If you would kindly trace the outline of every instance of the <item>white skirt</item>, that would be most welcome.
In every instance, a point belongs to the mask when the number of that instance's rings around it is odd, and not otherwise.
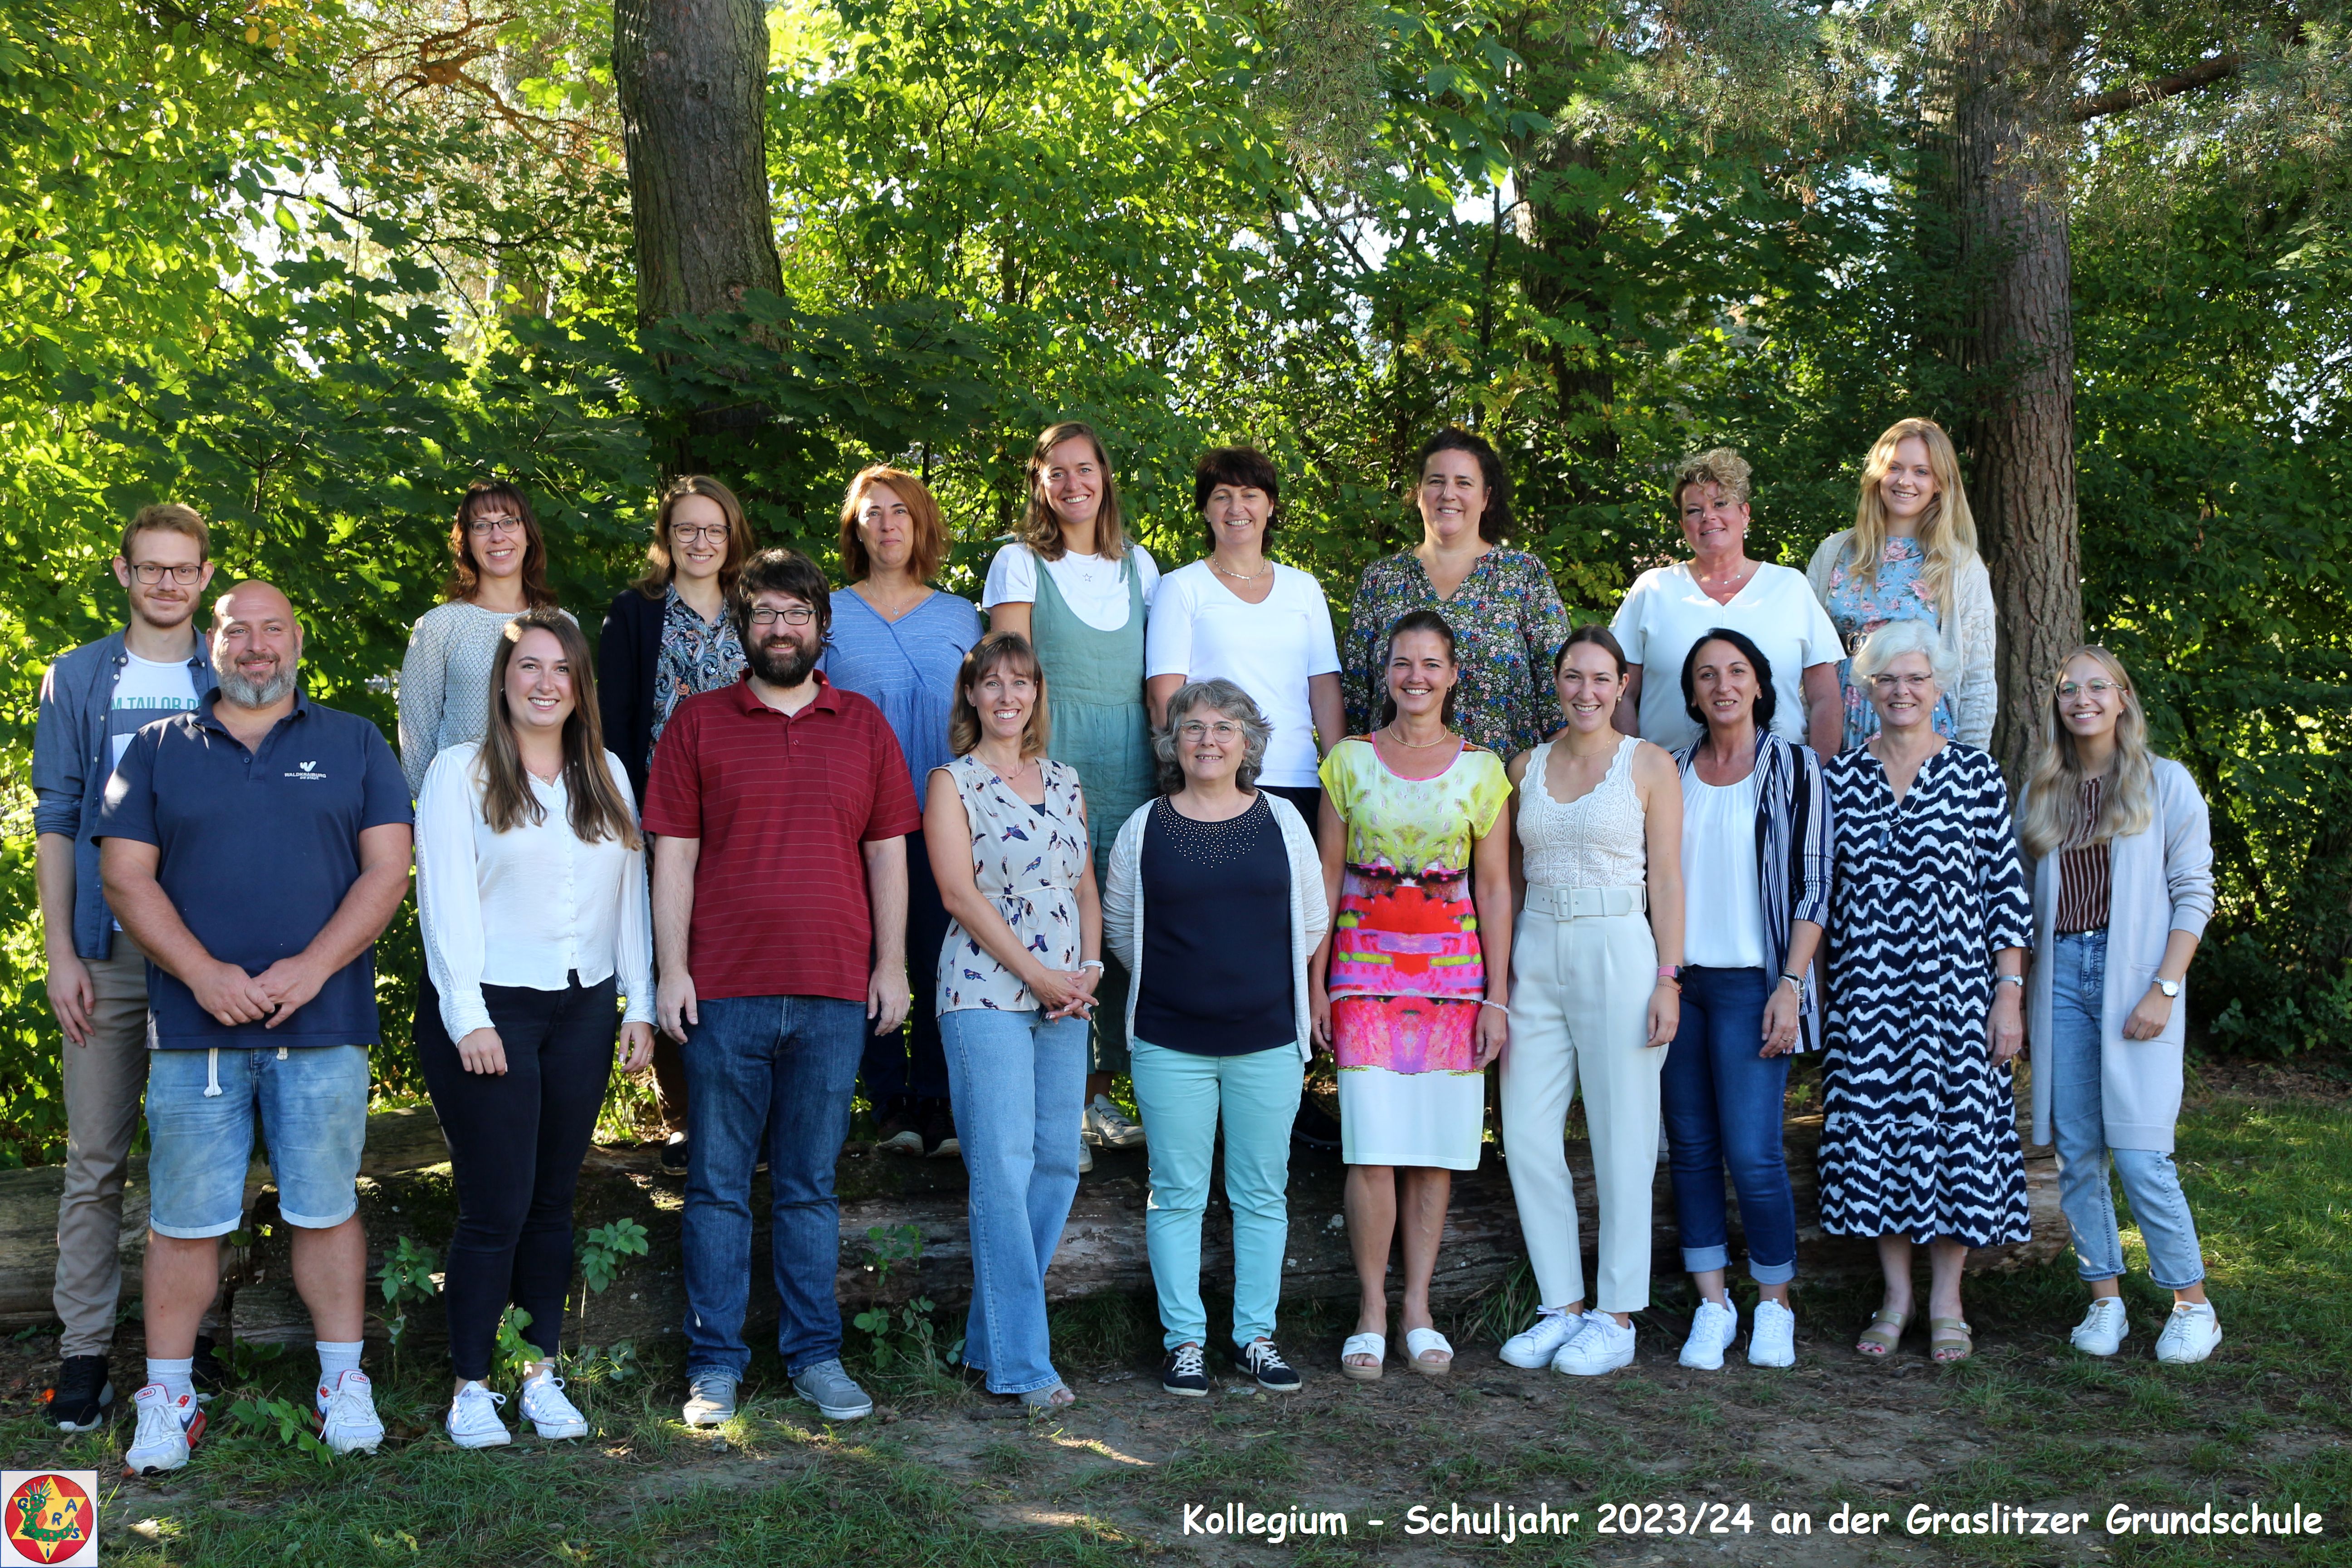
[[[1434,1071],[1407,1075],[1374,1065],[1343,1068],[1338,1073],[1343,1162],[1358,1165],[1424,1167],[1461,1171],[1475,1170],[1483,1152],[1485,1072]]]

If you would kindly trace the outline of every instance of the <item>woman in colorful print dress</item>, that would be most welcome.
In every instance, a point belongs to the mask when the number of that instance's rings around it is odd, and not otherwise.
[[[1349,733],[1367,734],[1377,722],[1383,698],[1386,633],[1402,616],[1418,609],[1441,613],[1458,637],[1460,656],[1459,728],[1469,742],[1507,757],[1517,755],[1547,738],[1563,723],[1550,676],[1552,657],[1570,628],[1557,589],[1541,562],[1532,554],[1501,546],[1513,525],[1508,472],[1489,444],[1475,434],[1450,427],[1429,438],[1417,456],[1416,500],[1424,535],[1417,547],[1374,562],[1365,570],[1357,591],[1341,672]]]
[[[1507,831],[1498,832],[1510,789],[1501,759],[1453,729],[1459,675],[1453,628],[1433,610],[1405,615],[1388,634],[1385,701],[1375,732],[1346,740],[1324,760],[1320,845],[1334,926],[1316,959],[1315,1033],[1339,1061],[1348,1231],[1362,1291],[1357,1331],[1342,1347],[1342,1372],[1360,1382],[1378,1379],[1386,1354],[1386,1268],[1392,1237],[1402,1230],[1402,1309],[1408,1363],[1425,1375],[1449,1371],[1453,1349],[1433,1325],[1428,1297],[1454,1171],[1475,1169],[1482,1151],[1485,1070],[1507,1043],[1511,912]]]
[[[1830,536],[1816,549],[1806,575],[1850,656],[1878,626],[1899,620],[1921,620],[1935,629],[1959,666],[1956,687],[1940,700],[1931,719],[1936,734],[1981,750],[1990,745],[1997,703],[1993,655],[1995,614],[1987,569],[1977,550],[1975,527],[1952,444],[1942,428],[1928,419],[1901,419],[1880,436],[1866,459],[1854,527]],[[1843,705],[1842,750],[1853,750],[1878,731],[1869,692],[1853,679],[1850,657],[1837,666]]]

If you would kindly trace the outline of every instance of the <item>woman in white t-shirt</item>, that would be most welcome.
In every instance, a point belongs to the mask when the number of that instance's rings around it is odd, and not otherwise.
[[[1048,758],[1075,767],[1085,791],[1097,883],[1108,883],[1110,849],[1126,818],[1157,793],[1144,689],[1146,621],[1160,574],[1149,552],[1126,539],[1116,481],[1102,442],[1087,424],[1066,420],[1041,432],[1027,465],[1028,502],[1014,539],[1000,549],[989,570],[982,598],[992,634],[1012,632],[1028,638],[1053,693]],[[1143,1130],[1108,1098],[1112,1079],[1129,1068],[1124,1025],[1126,973],[1112,956],[1099,989],[1084,1131],[1086,1141],[1123,1148],[1143,1142]]]
[[[1791,742],[1811,745],[1824,758],[1838,751],[1843,719],[1836,667],[1843,653],[1838,635],[1803,573],[1749,559],[1744,552],[1753,489],[1749,466],[1736,451],[1717,447],[1685,460],[1672,489],[1693,560],[1643,572],[1628,592],[1611,626],[1633,665],[1617,726],[1675,752],[1696,741],[1703,730],[1685,710],[1679,676],[1690,649],[1713,627],[1730,627],[1751,638],[1773,668],[1776,703],[1770,730]]]
[[[1166,703],[1186,682],[1227,679],[1247,692],[1274,728],[1255,784],[1288,799],[1309,823],[1318,820],[1320,805],[1319,760],[1345,733],[1338,649],[1325,594],[1312,574],[1268,561],[1263,546],[1277,526],[1278,475],[1271,460],[1253,447],[1233,447],[1211,449],[1196,464],[1195,502],[1205,526],[1212,554],[1163,578],[1153,599],[1147,637],[1147,689],[1154,724],[1163,721]]]

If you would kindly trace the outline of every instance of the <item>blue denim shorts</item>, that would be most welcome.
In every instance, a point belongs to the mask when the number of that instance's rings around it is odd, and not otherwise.
[[[151,1136],[151,1226],[158,1235],[187,1240],[220,1237],[236,1229],[242,1217],[246,1178],[255,1149],[257,1112],[286,1223],[305,1229],[331,1229],[356,1213],[356,1183],[365,1135],[371,1081],[368,1047],[151,1050],[146,1110]]]

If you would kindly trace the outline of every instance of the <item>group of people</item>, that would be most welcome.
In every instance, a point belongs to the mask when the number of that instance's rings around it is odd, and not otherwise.
[[[658,499],[646,574],[612,602],[596,650],[552,597],[543,533],[520,489],[477,483],[457,509],[445,602],[417,623],[400,680],[400,743],[302,693],[299,606],[257,580],[215,591],[205,524],[186,506],[147,507],[122,536],[125,628],[58,659],[44,685],[36,759],[40,888],[71,1129],[55,1301],[66,1330],[50,1420],[83,1431],[105,1419],[123,1165],[143,1102],[152,1141],[146,1368],[129,1470],[184,1465],[216,1377],[205,1328],[258,1126],[318,1340],[321,1433],[341,1452],[382,1439],[361,1355],[366,1247],[355,1199],[377,1023],[372,948],[415,876],[425,957],[413,1037],[451,1154],[460,1214],[446,1264],[455,1442],[509,1441],[490,1363],[509,1308],[540,1355],[514,1398],[543,1436],[587,1431],[558,1373],[575,1183],[614,1068],[651,1068],[681,1172],[689,1425],[728,1420],[746,1372],[753,1173],[770,1173],[780,1352],[795,1392],[837,1420],[872,1409],[842,1362],[835,1168],[862,1079],[883,1146],[965,1161],[974,1270],[963,1357],[993,1392],[1049,1408],[1076,1397],[1054,1366],[1044,1283],[1092,1145],[1146,1145],[1167,1392],[1208,1392],[1201,1232],[1220,1134],[1234,1237],[1233,1363],[1273,1391],[1302,1381],[1276,1343],[1290,1149],[1315,1052],[1336,1058],[1348,1230],[1362,1290],[1341,1373],[1383,1374],[1391,1252],[1401,1253],[1403,1363],[1436,1376],[1454,1360],[1429,1305],[1453,1172],[1475,1168],[1486,1140],[1485,1068],[1499,1061],[1500,1132],[1540,1304],[1503,1360],[1591,1375],[1630,1363],[1649,1292],[1652,1177],[1664,1148],[1698,1309],[1680,1359],[1715,1369],[1736,1341],[1726,1173],[1756,1290],[1748,1359],[1790,1364],[1797,1233],[1781,1129],[1790,1054],[1826,1052],[1819,1206],[1825,1232],[1876,1238],[1886,1291],[1856,1350],[1891,1354],[1915,1313],[1912,1247],[1929,1248],[1928,1348],[1939,1362],[1970,1353],[1959,1289],[1967,1250],[2025,1239],[2030,1223],[2009,1064],[2031,1038],[2035,1137],[2058,1144],[2063,1205],[2093,1300],[2074,1343],[2111,1355],[2126,1334],[2111,1163],[2175,1302],[2158,1355],[2199,1361],[2221,1338],[2169,1149],[2181,1089],[2182,984],[2213,899],[2204,805],[2185,770],[2149,752],[2140,700],[2112,655],[2084,647],[2053,670],[2017,810],[1990,757],[1992,605],[1951,442],[1918,419],[1890,427],[1865,460],[1855,526],[1822,542],[1808,574],[1747,556],[1750,470],[1727,448],[1688,459],[1671,484],[1690,557],[1642,574],[1609,625],[1571,626],[1543,564],[1512,548],[1509,476],[1481,437],[1448,428],[1417,455],[1421,542],[1365,570],[1343,652],[1318,581],[1266,553],[1283,521],[1276,465],[1251,447],[1210,450],[1194,476],[1205,555],[1166,576],[1129,531],[1106,445],[1084,424],[1049,426],[1030,454],[1025,510],[974,605],[930,585],[949,546],[938,504],[917,475],[876,465],[850,482],[839,516],[840,588],[800,552],[757,548],[741,504],[714,479],[679,478]],[[1588,1292],[1563,1131],[1580,1086],[1597,1186],[1599,1275]]]

